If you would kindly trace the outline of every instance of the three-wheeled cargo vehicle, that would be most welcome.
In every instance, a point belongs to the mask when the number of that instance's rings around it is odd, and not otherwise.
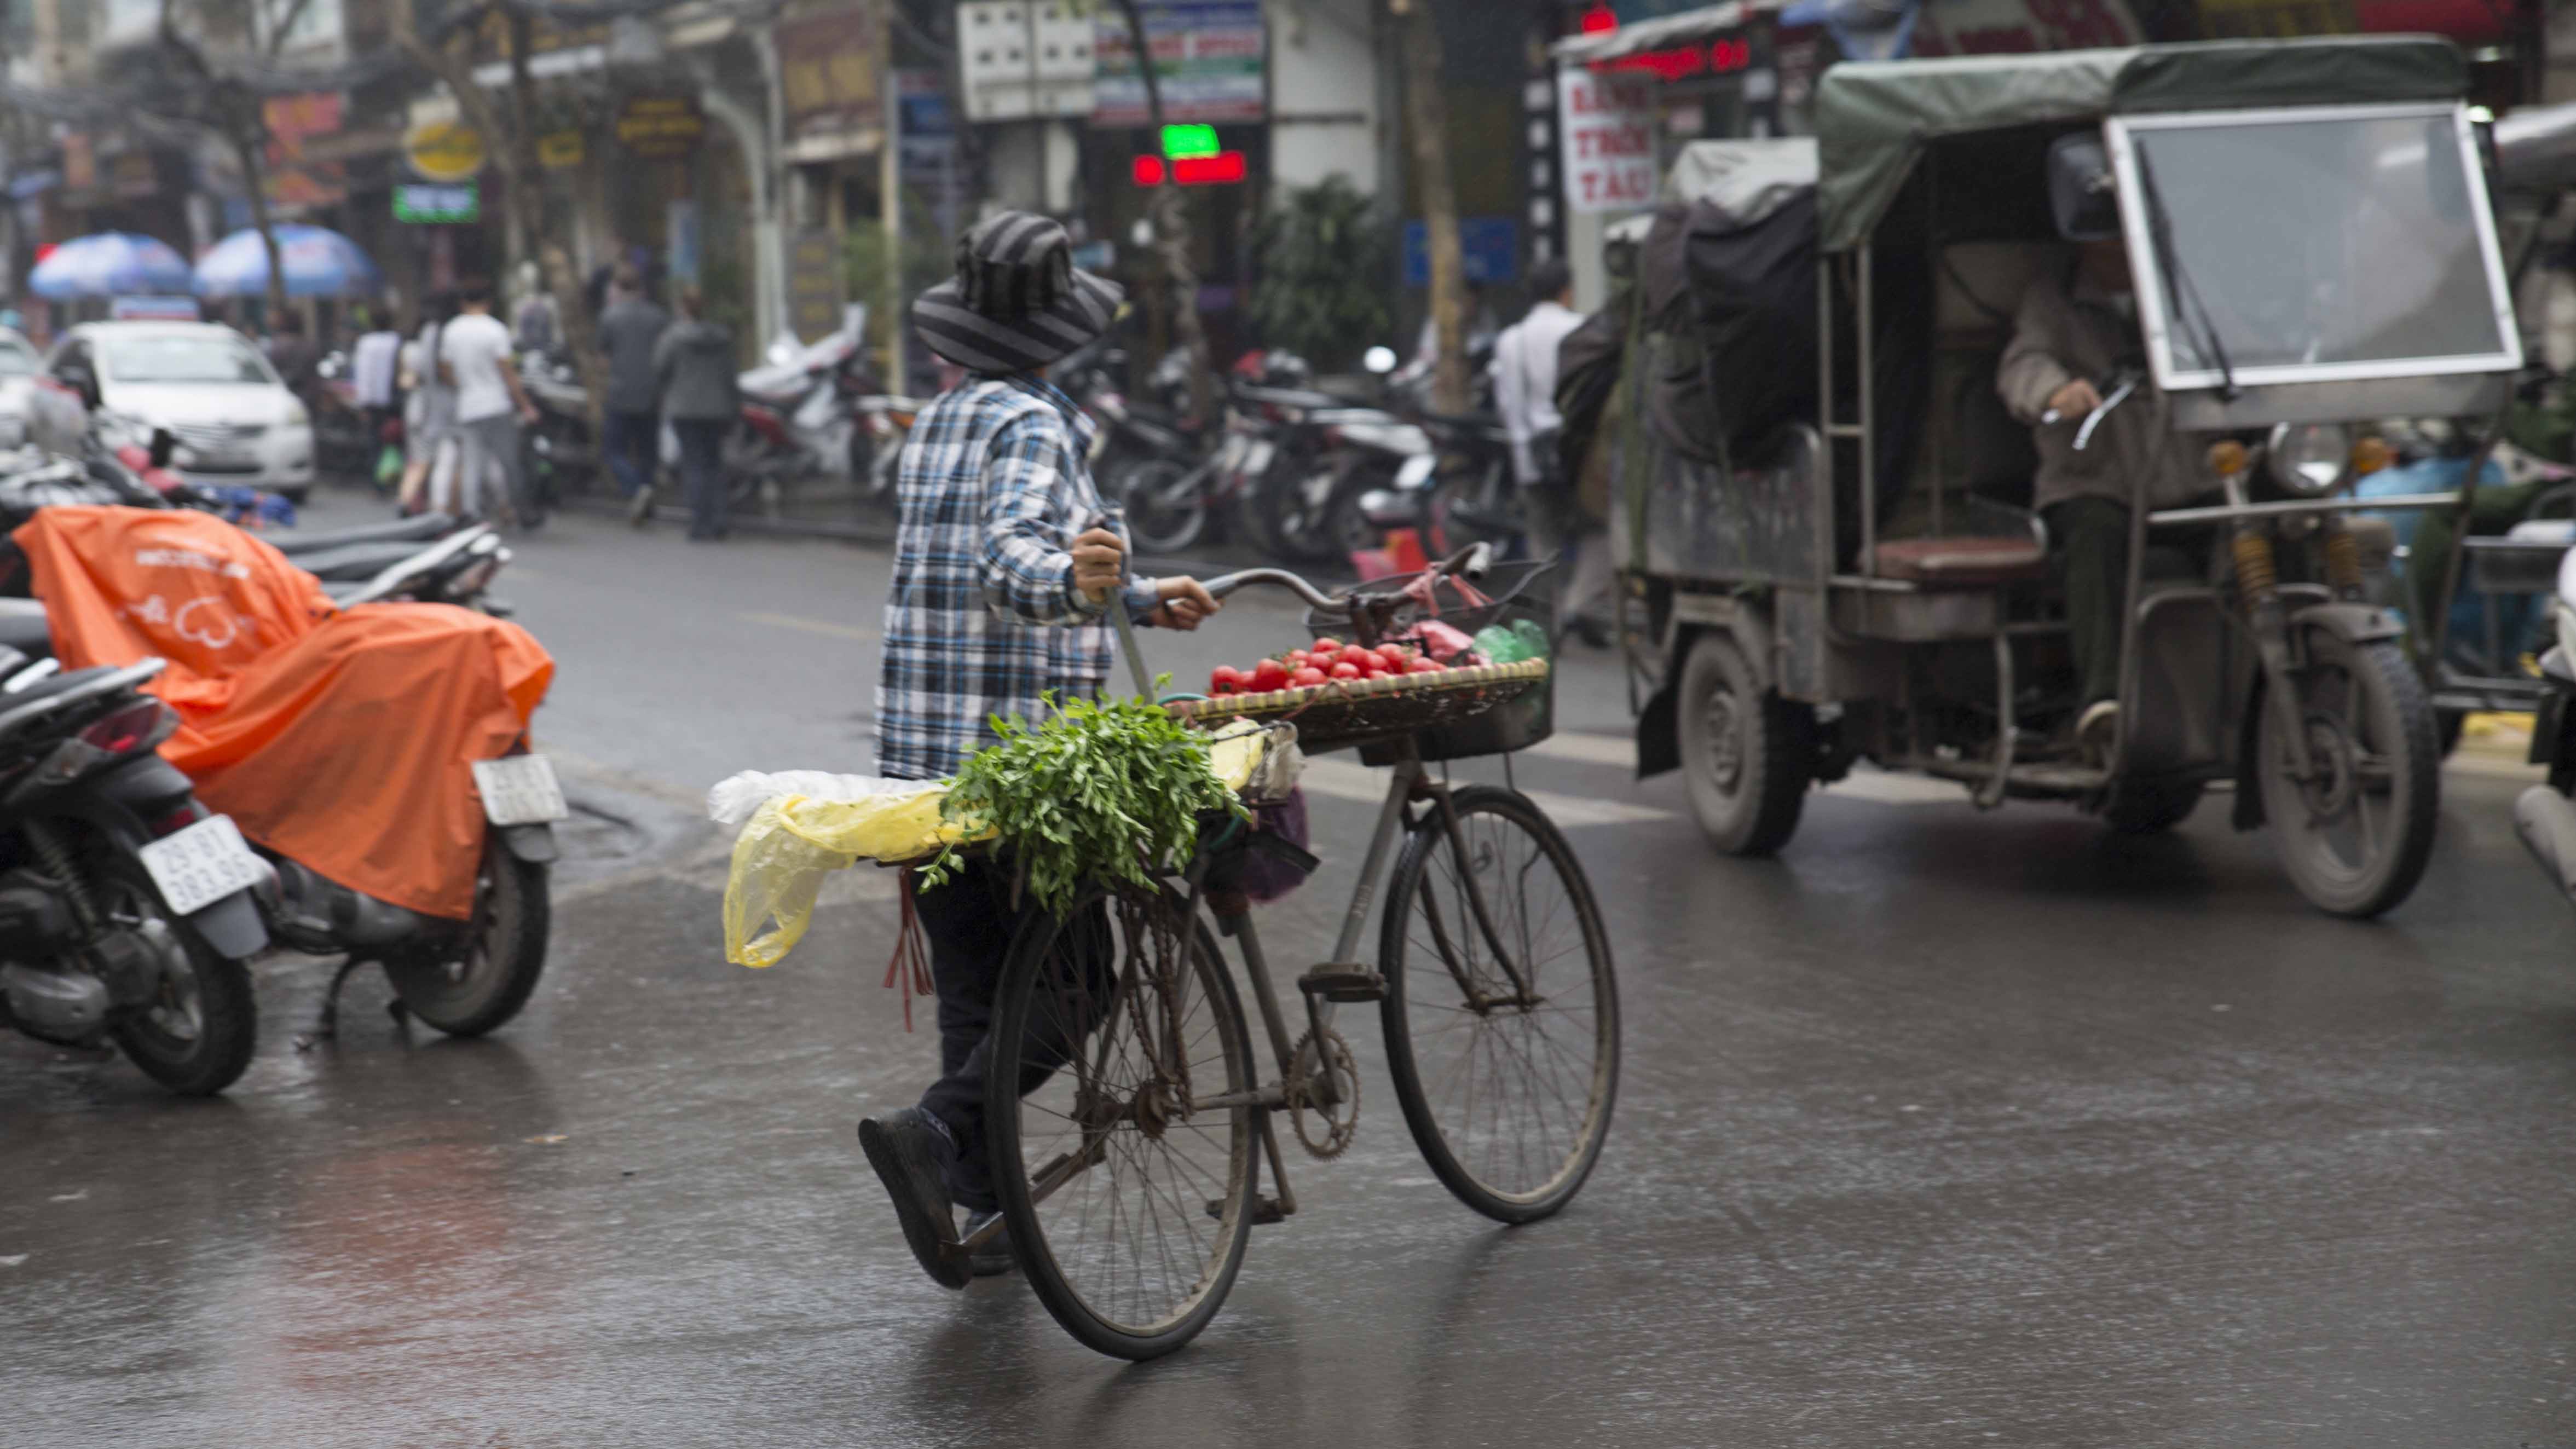
[[[2069,801],[2132,833],[2170,828],[2217,782],[2233,782],[2237,826],[2271,825],[2296,888],[2327,912],[2369,917],[2403,901],[2425,868],[2439,804],[2436,724],[2398,613],[2370,602],[2360,512],[2457,506],[2457,490],[2355,498],[2354,481],[2387,463],[2380,419],[2438,417],[2491,436],[2522,360],[2459,53],[2444,40],[2402,38],[2146,47],[2025,56],[1836,65],[1819,80],[1813,138],[1694,146],[1638,251],[1619,389],[1603,432],[1614,481],[1612,539],[1657,688],[1639,717],[1641,773],[1681,767],[1696,815],[1721,849],[1760,854],[1787,842],[1811,784],[1840,778],[1857,759],[1962,782],[1982,807],[2013,797]],[[2116,727],[2096,733],[2078,671],[2063,563],[2032,492],[2044,450],[2065,468],[2120,407],[2149,415],[2156,454],[2103,491],[2125,507],[2124,589],[2093,629],[2117,648]],[[2011,416],[1996,376],[2037,278],[2068,278],[2087,212],[2131,277],[2135,354],[2098,374],[2081,415]],[[2203,497],[2151,496],[2148,476],[2195,468]]]

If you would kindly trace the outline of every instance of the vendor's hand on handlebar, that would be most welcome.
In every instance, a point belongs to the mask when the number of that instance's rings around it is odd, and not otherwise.
[[[1162,603],[1147,616],[1147,621],[1155,626],[1183,631],[1195,630],[1201,622],[1221,609],[1222,605],[1197,578],[1179,576],[1157,580],[1156,587]]]
[[[2046,408],[2058,419],[2071,421],[2082,418],[2101,406],[2102,396],[2091,380],[2078,378],[2064,385],[2049,397]]]
[[[1083,596],[1096,601],[1106,599],[1111,592],[1123,586],[1126,578],[1124,543],[1120,536],[1106,528],[1094,527],[1082,533],[1074,540],[1071,552],[1074,588]]]

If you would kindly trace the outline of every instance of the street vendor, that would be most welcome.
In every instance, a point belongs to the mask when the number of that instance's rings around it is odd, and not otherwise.
[[[1100,335],[1119,311],[1120,288],[1071,266],[1071,239],[1054,220],[1009,211],[980,222],[959,240],[957,277],[918,298],[911,321],[930,349],[967,375],[921,413],[901,456],[896,550],[876,705],[881,775],[925,781],[948,777],[993,740],[991,719],[1042,716],[1046,692],[1095,698],[1106,686],[1116,643],[1105,612],[1118,592],[1137,622],[1189,631],[1220,605],[1194,578],[1135,579],[1086,466],[1094,425],[1040,370]],[[917,1104],[860,1122],[859,1140],[890,1195],[909,1244],[932,1279],[953,1289],[968,1282],[954,1209],[964,1207],[970,1236],[997,1212],[982,1131],[987,1036],[996,988],[1017,919],[1004,873],[976,858],[947,883],[915,898],[938,1001],[942,1073]],[[977,1275],[1009,1267],[1008,1245],[998,1237],[971,1264]]]
[[[2097,147],[2061,151],[2065,163],[2100,168],[2088,191],[2103,203],[2094,215],[2060,218],[2060,232],[2079,244],[2067,268],[2039,273],[2023,295],[1997,375],[1998,394],[2016,417],[2032,427],[2039,459],[2033,499],[2062,558],[2071,648],[2080,683],[2076,737],[2089,752],[2107,758],[2117,736],[2120,663],[2133,496],[2152,508],[2177,507],[2210,490],[2195,452],[2174,439],[2160,398],[2144,380],[2146,365],[2134,285],[2111,197],[2109,171]],[[2074,441],[2092,413],[2125,378],[2140,378],[2136,394],[2104,415],[2080,451]]]

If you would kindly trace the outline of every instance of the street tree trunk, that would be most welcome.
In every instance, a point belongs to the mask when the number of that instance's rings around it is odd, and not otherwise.
[[[561,241],[544,229],[543,181],[532,125],[532,85],[527,69],[530,21],[524,12],[509,10],[512,57],[512,109],[517,123],[506,125],[498,105],[474,82],[470,57],[444,41],[434,43],[420,32],[413,0],[389,0],[393,41],[450,89],[466,122],[488,139],[494,165],[500,172],[511,216],[521,221],[537,249],[543,273],[584,385],[594,436],[602,425],[607,387],[606,365],[597,347],[596,321],[588,313],[571,257]]]
[[[266,316],[272,331],[288,308],[281,253],[265,193],[264,153],[268,138],[262,98],[237,79],[219,75],[197,42],[178,25],[177,0],[163,0],[159,24],[163,52],[174,58],[197,87],[194,124],[212,126],[232,149],[242,174],[252,223],[261,239],[267,262]],[[295,0],[268,47],[273,59],[276,45],[311,1]]]
[[[261,238],[267,262],[266,313],[272,333],[289,306],[280,245],[277,239],[265,191],[264,157],[265,127],[228,127],[228,136],[243,176],[252,223]]]
[[[1440,42],[1428,0],[1390,0],[1400,24],[1406,128],[1411,145],[1413,178],[1426,229],[1430,279],[1430,304],[1439,354],[1433,381],[1433,407],[1442,413],[1459,414],[1468,411],[1470,393],[1466,338],[1466,289],[1456,201],[1450,168]]]
[[[1203,423],[1215,419],[1215,380],[1210,351],[1196,301],[1198,281],[1190,254],[1190,237],[1182,196],[1173,168],[1167,158],[1161,184],[1156,187],[1148,212],[1166,286],[1169,290],[1173,328],[1190,359],[1191,412]],[[1137,0],[1118,0],[1146,94],[1150,140],[1156,155],[1161,156],[1164,110],[1146,29]]]

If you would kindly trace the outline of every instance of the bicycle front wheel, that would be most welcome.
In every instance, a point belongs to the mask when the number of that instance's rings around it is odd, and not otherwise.
[[[1541,810],[1523,795],[1489,785],[1456,790],[1457,842],[1435,809],[1415,826],[1390,882],[1378,962],[1388,984],[1382,1012],[1393,1086],[1411,1133],[1437,1177],[1468,1206],[1499,1221],[1520,1224],[1554,1214],[1573,1198],[1596,1163],[1610,1119],[1619,1071],[1619,1019],[1611,953],[1596,901],[1571,848]]]
[[[1034,916],[1017,937],[1000,983],[986,1087],[988,1143],[995,1185],[1019,1264],[1047,1310],[1076,1338],[1101,1353],[1133,1360],[1156,1358],[1186,1344],[1214,1317],[1239,1269],[1251,1223],[1256,1145],[1251,1047],[1239,1000],[1215,943],[1169,892],[1135,901],[1093,893],[1063,919]],[[1223,1096],[1235,1105],[1200,1106]]]

